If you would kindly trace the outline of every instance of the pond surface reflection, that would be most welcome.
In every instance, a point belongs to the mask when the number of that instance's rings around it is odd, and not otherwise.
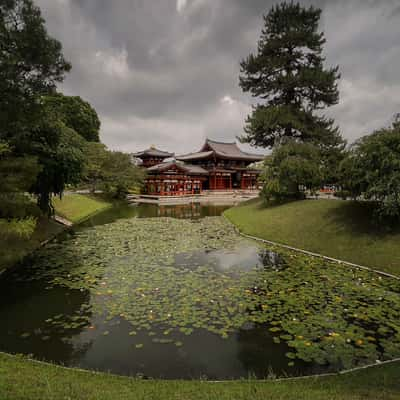
[[[227,209],[231,207],[227,205],[218,205],[194,203],[177,205],[160,205],[160,206],[153,204],[131,204],[121,203],[115,205],[108,209],[91,217],[79,226],[83,228],[110,223],[120,219],[137,217],[142,218],[169,217],[184,219],[197,219],[209,216],[219,216]]]
[[[275,342],[266,324],[248,323],[225,337],[200,327],[193,330],[174,328],[166,330],[161,324],[151,323],[146,330],[137,327],[126,319],[123,311],[101,308],[101,304],[108,301],[101,289],[88,289],[84,286],[75,288],[50,284],[49,275],[55,280],[71,279],[71,282],[82,280],[103,280],[98,286],[110,284],[107,279],[115,279],[113,265],[100,276],[85,272],[82,278],[42,271],[43,279],[30,280],[31,269],[40,261],[34,254],[22,266],[0,280],[0,318],[3,327],[0,331],[0,351],[15,353],[33,354],[36,358],[73,366],[134,376],[138,375],[156,378],[191,378],[226,379],[253,376],[264,378],[272,371],[277,375],[310,373],[320,371],[321,367],[299,361],[289,368],[286,354],[288,350],[287,344]],[[210,266],[218,273],[235,276],[235,271],[249,271],[259,268],[281,268],[285,263],[276,255],[246,241],[233,249],[212,249],[177,253],[168,268],[182,269],[182,273],[189,275],[198,268]],[[54,246],[68,246],[71,250],[81,235],[90,234],[96,225],[108,224],[120,218],[153,217],[166,215],[192,219],[221,213],[225,207],[170,207],[163,209],[152,206],[124,206],[114,208],[96,216],[78,228],[76,232],[61,239]],[[95,245],[85,261],[90,265],[102,264],[99,254]],[[41,259],[54,257],[51,245],[42,250]],[[53,259],[49,268],[62,269],[65,257],[60,260]],[[76,261],[67,249],[69,262],[72,266],[81,264],[82,260],[76,254]],[[129,247],[128,256],[119,260],[129,266]],[[124,298],[124,293],[112,294],[110,289],[109,295]],[[121,284],[125,277],[120,275],[121,287],[128,288],[132,286]],[[132,297],[124,302],[138,301]],[[196,296],[192,291],[187,296]]]

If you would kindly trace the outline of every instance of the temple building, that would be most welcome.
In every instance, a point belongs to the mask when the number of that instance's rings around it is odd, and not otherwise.
[[[142,166],[147,168],[147,178],[145,184],[144,193],[149,195],[168,196],[198,194],[205,190],[255,190],[259,188],[257,182],[260,170],[248,167],[253,163],[263,160],[265,156],[248,153],[241,150],[235,142],[231,143],[218,142],[207,139],[200,151],[176,157],[170,161],[165,159],[174,157],[174,154],[151,148],[132,155],[142,160]]]
[[[174,153],[170,153],[162,151],[157,149],[153,146],[150,147],[150,148],[140,152],[133,154],[133,157],[140,159],[142,162],[141,166],[142,166],[146,168],[162,163],[166,158],[174,157]]]

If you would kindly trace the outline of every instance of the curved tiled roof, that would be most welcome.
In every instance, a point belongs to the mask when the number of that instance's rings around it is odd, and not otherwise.
[[[155,157],[164,158],[173,157],[175,153],[171,153],[159,150],[153,147],[150,148],[140,152],[135,153],[131,154],[135,157],[140,158],[144,156]]]
[[[263,155],[248,153],[243,151],[237,146],[236,142],[228,142],[230,143],[214,141],[209,139],[207,139],[201,150],[202,152],[208,148],[212,150],[218,155],[222,157],[232,158],[236,159],[240,159],[256,161],[260,161],[264,159]]]
[[[151,167],[146,170],[150,173],[162,172],[167,170],[173,166],[175,166],[180,170],[188,174],[201,175],[208,175],[209,173],[208,171],[199,166],[183,163],[176,163],[175,161],[172,161],[168,162],[164,162]]]
[[[214,154],[219,157],[224,158],[239,160],[249,161],[254,162],[263,160],[265,156],[263,155],[248,153],[243,151],[237,146],[236,142],[232,142],[228,143],[224,142],[219,142],[207,139],[200,151],[195,153],[192,153],[176,157],[176,159],[181,161],[202,159],[207,158]]]
[[[176,157],[177,160],[184,161],[188,159],[189,160],[202,159],[207,158],[213,154],[215,152],[211,151],[204,151],[206,152],[201,152],[191,153],[179,156]]]

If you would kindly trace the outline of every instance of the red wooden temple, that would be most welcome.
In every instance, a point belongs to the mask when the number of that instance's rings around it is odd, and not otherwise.
[[[174,153],[171,153],[163,151],[157,149],[153,146],[150,147],[150,148],[140,152],[133,154],[134,157],[142,160],[142,162],[141,166],[147,168],[148,168],[161,163],[167,158],[174,157]]]
[[[235,142],[231,143],[218,142],[207,139],[200,151],[175,157],[171,162],[164,159],[174,157],[174,154],[151,148],[133,155],[133,156],[142,160],[142,166],[146,168],[148,174],[145,184],[144,194],[161,196],[172,195],[180,195],[197,194],[205,190],[232,190],[236,189],[251,190],[259,188],[257,182],[260,171],[248,166],[252,163],[263,160],[264,156],[248,153],[241,150]]]

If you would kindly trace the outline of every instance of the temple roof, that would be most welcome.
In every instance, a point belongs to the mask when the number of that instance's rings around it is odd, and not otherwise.
[[[176,166],[176,168],[188,174],[201,175],[208,175],[209,173],[208,171],[199,166],[183,163],[178,163],[174,161],[169,161],[171,162],[164,162],[151,167],[146,170],[150,173],[154,173],[166,171],[172,167]]]
[[[189,160],[194,160],[208,158],[213,154],[221,158],[240,160],[249,161],[254,162],[263,160],[265,156],[257,154],[248,153],[243,151],[237,146],[236,142],[229,143],[213,141],[207,138],[205,143],[199,152],[193,153],[175,157],[178,160],[184,161]]]
[[[164,158],[173,157],[175,153],[171,153],[159,150],[152,146],[152,147],[149,148],[140,152],[134,153],[132,154],[134,158],[135,157],[140,158],[144,156],[151,157],[155,157]]]
[[[177,156],[176,158],[181,161],[189,160],[202,159],[207,158],[214,154],[214,152],[212,151],[203,151],[205,152],[200,152],[185,154],[187,155]]]

